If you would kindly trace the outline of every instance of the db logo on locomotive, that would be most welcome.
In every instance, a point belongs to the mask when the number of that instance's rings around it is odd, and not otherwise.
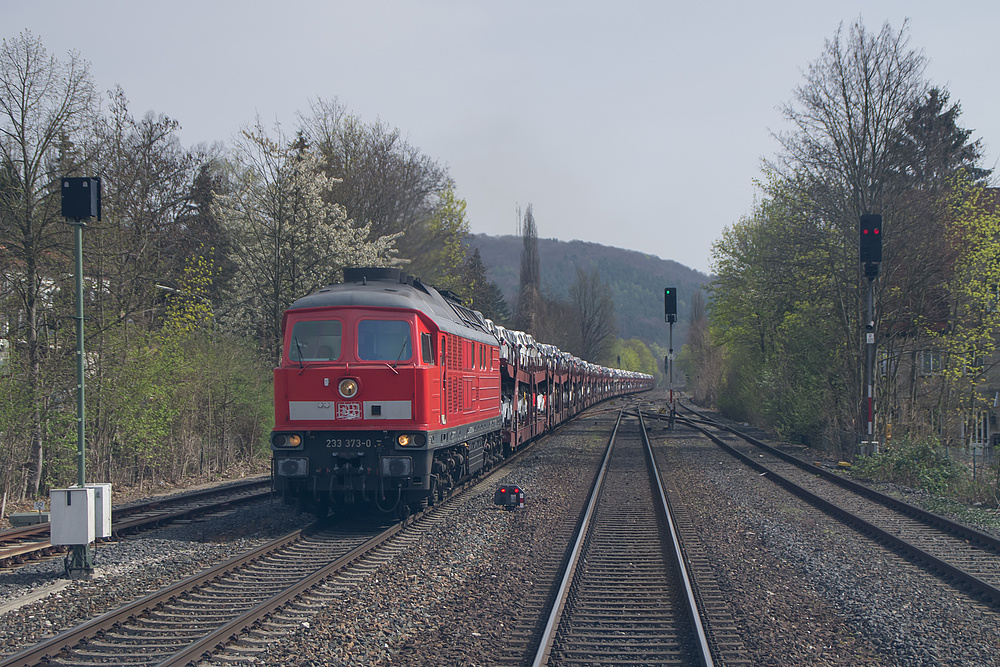
[[[336,418],[343,420],[352,420],[361,419],[362,415],[362,404],[359,402],[341,402],[336,404],[337,408]]]

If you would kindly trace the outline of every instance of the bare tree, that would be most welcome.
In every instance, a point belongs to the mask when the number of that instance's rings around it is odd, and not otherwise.
[[[714,406],[718,398],[719,388],[723,368],[722,349],[713,342],[708,322],[704,295],[699,289],[692,294],[687,344],[681,352],[681,360],[686,372],[690,375],[688,389],[697,405]]]
[[[28,369],[27,384],[33,409],[30,455],[28,466],[28,492],[37,495],[41,482],[43,462],[43,432],[42,359],[40,339],[45,298],[43,280],[61,271],[51,264],[62,258],[68,234],[60,216],[59,178],[72,172],[80,161],[72,152],[73,142],[89,124],[95,112],[95,94],[88,64],[71,51],[64,62],[49,55],[39,39],[26,31],[16,38],[3,40],[0,50],[0,168],[3,172],[0,193],[0,256],[6,269],[16,276],[13,284],[21,311],[15,318],[23,321]]]
[[[884,209],[884,187],[892,182],[893,158],[898,131],[915,103],[927,88],[923,76],[926,60],[922,53],[909,49],[906,28],[896,32],[886,23],[878,35],[868,32],[859,19],[850,28],[845,41],[842,25],[832,40],[826,41],[824,53],[809,66],[805,84],[795,89],[795,102],[784,106],[784,115],[797,129],[777,136],[785,152],[773,166],[788,179],[797,178],[814,190],[813,194],[827,193],[835,196],[824,202],[829,217],[849,219],[852,231],[860,214]]]
[[[844,33],[843,25],[827,43],[821,56],[809,66],[805,83],[795,90],[794,101],[782,109],[795,130],[778,136],[783,151],[770,166],[781,181],[782,195],[801,223],[795,237],[804,251],[795,254],[798,280],[826,286],[820,304],[848,353],[844,354],[835,370],[836,384],[845,389],[835,394],[842,403],[829,414],[828,424],[847,419],[847,430],[860,423],[861,363],[863,347],[858,343],[865,286],[858,257],[858,221],[861,213],[882,213],[887,248],[894,237],[896,220],[901,219],[902,188],[896,176],[899,132],[927,87],[923,74],[927,62],[922,53],[909,48],[906,27],[897,32],[886,23],[877,35],[868,31],[859,19]],[[885,284],[892,282],[893,263],[887,258],[875,298],[882,299]],[[880,305],[876,313],[886,312]]]
[[[446,169],[408,143],[397,129],[380,122],[368,124],[351,115],[335,101],[320,100],[312,104],[312,116],[301,118],[301,126],[305,137],[317,152],[327,175],[338,179],[330,184],[330,200],[344,207],[349,219],[369,226],[370,240],[401,232],[408,234],[426,224],[433,216],[438,206],[440,197],[451,185]]]
[[[578,317],[581,358],[596,363],[605,362],[617,335],[615,322],[614,305],[609,285],[602,281],[596,268],[587,273],[581,268],[577,266],[577,277],[569,292],[571,301]]]

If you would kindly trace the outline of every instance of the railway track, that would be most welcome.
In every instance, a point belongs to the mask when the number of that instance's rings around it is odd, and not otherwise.
[[[641,419],[624,419],[620,413],[603,462],[593,485],[588,504],[532,665],[642,665],[651,664],[714,665],[702,619],[705,610],[699,609],[698,596],[691,581],[660,477],[655,466]]]
[[[0,661],[0,667],[54,665],[69,667],[114,664],[143,665],[186,665],[208,660],[228,662],[251,661],[280,637],[305,623],[320,609],[352,589],[363,576],[422,537],[428,530],[446,520],[460,503],[449,502],[490,483],[508,470],[508,464],[521,458],[521,453],[482,477],[454,490],[448,499],[402,522],[385,527],[337,526],[318,524],[289,534],[254,550],[96,618]]]
[[[173,521],[188,520],[228,508],[234,505],[264,498],[270,494],[270,478],[259,477],[245,481],[177,495],[145,501],[112,509],[112,536],[160,526]],[[0,568],[13,568],[39,559],[58,556],[66,551],[67,547],[52,545],[49,540],[49,522],[0,532]]]
[[[767,444],[689,409],[691,416],[677,418],[703,432],[724,450],[786,489],[847,524],[877,540],[955,586],[965,593],[975,595],[1000,608],[1000,539],[891,497],[823,468],[801,460]],[[721,435],[711,432],[709,428],[719,431]]]

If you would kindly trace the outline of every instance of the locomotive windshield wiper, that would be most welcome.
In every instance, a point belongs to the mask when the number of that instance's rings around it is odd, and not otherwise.
[[[305,368],[302,359],[303,355],[302,346],[297,337],[293,336],[293,344],[295,345],[297,352],[297,359],[299,363],[300,369]]]
[[[391,366],[394,370],[395,369],[404,353],[408,344],[409,344],[409,340],[404,340],[400,351],[398,354],[396,359]]]

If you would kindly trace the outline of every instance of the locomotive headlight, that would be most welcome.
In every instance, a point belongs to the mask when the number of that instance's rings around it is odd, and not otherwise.
[[[293,433],[273,433],[271,439],[272,446],[274,449],[297,448],[302,444],[302,440],[301,435]]]
[[[338,390],[341,396],[345,398],[353,398],[359,392],[359,385],[354,379],[346,378],[341,380],[338,386]]]
[[[400,447],[423,447],[426,443],[426,436],[420,432],[415,434],[399,434],[397,437],[397,442]]]

